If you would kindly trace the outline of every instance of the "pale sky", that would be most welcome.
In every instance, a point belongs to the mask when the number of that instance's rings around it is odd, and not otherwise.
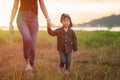
[[[53,24],[58,25],[60,25],[60,17],[62,13],[66,13],[70,14],[73,23],[76,24],[87,22],[94,19],[99,18],[106,16],[108,16],[114,14],[120,14],[120,0],[44,0],[50,17]],[[0,26],[7,26],[9,25],[9,21],[14,0],[0,0]],[[39,10],[39,24],[40,26],[44,26],[46,25],[46,21],[45,18],[42,13],[40,9]],[[14,24],[16,27],[16,19],[15,17]]]

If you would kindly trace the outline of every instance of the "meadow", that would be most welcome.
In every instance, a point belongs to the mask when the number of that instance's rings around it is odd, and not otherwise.
[[[1,30],[0,33],[0,80],[120,80],[120,32],[102,31],[76,31],[77,38],[78,42],[78,52],[81,54],[76,54],[73,52],[72,56],[71,71],[69,75],[67,75],[67,76],[61,73],[58,73],[59,57],[58,53],[56,49],[56,37],[50,37],[46,31],[39,31],[36,47],[36,52],[34,70],[32,71],[25,71],[25,63],[22,50],[22,38],[19,32],[17,31],[14,32],[14,34],[9,33],[11,32]]]

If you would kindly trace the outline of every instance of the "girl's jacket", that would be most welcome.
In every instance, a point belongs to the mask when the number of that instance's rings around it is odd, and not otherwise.
[[[73,31],[70,27],[66,33],[63,27],[62,27],[60,28],[59,28],[53,31],[51,28],[47,28],[48,32],[48,34],[50,34],[52,36],[57,36],[57,50],[60,51],[65,51],[65,53],[70,53],[73,51],[71,50],[77,51],[77,38],[74,31]]]

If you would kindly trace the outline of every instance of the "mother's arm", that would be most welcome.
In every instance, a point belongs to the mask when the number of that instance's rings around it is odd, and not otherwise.
[[[10,19],[9,24],[9,29],[12,33],[14,31],[13,22],[18,9],[19,1],[20,0],[14,0],[14,2],[12,10]]]
[[[50,21],[50,19],[45,5],[44,0],[39,0],[40,7],[47,21],[48,24]]]

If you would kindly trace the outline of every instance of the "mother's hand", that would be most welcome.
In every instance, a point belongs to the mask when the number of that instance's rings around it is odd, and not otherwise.
[[[12,23],[11,22],[9,26],[9,30],[13,35],[14,31],[14,27]]]
[[[50,28],[52,24],[50,20],[47,20],[47,28]]]

